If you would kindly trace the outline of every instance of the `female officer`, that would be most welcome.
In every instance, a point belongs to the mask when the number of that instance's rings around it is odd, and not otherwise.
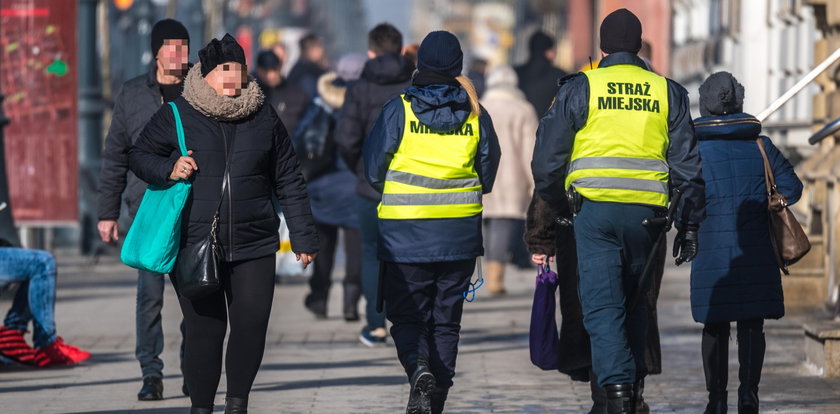
[[[429,34],[418,49],[418,68],[411,86],[386,104],[364,146],[365,174],[371,185],[383,194],[378,210],[380,225],[379,259],[383,262],[386,316],[393,323],[391,334],[411,385],[407,413],[441,413],[453,378],[464,298],[463,293],[468,290],[477,257],[482,255],[482,195],[492,190],[501,153],[490,117],[481,107],[472,83],[461,75],[463,56],[458,39],[450,32],[438,31]]]

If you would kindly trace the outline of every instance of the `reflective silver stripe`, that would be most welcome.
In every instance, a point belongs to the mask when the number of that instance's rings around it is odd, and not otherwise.
[[[382,199],[382,205],[391,206],[433,205],[481,204],[483,194],[479,191],[472,191],[470,192],[440,193],[424,194],[383,194]]]
[[[386,177],[386,181],[391,181],[403,184],[433,189],[454,189],[476,187],[481,185],[479,178],[455,179],[438,179],[410,173],[394,170],[388,170]]]
[[[657,193],[668,194],[668,183],[654,180],[639,179],[633,178],[601,177],[584,177],[574,180],[572,185],[576,187],[587,188],[607,189],[630,190],[653,192]]]
[[[662,160],[621,157],[586,157],[572,161],[569,168],[569,173],[577,170],[590,169],[624,169],[650,171],[669,173],[669,168],[668,163]]]

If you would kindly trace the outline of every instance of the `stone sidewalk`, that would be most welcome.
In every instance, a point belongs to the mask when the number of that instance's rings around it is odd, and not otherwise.
[[[140,371],[133,354],[135,274],[111,257],[94,266],[77,257],[61,256],[57,314],[58,332],[70,343],[91,351],[94,358],[78,367],[41,370],[16,366],[0,366],[0,413],[185,413],[190,402],[179,393],[182,380],[178,367],[180,313],[170,286],[167,290],[163,321],[166,337],[165,401],[155,402],[136,402]],[[345,323],[340,317],[340,294],[333,294],[330,320],[317,321],[301,306],[306,284],[285,284],[277,287],[265,358],[251,395],[251,413],[403,413],[408,386],[393,347],[368,349],[356,340],[361,323]],[[466,306],[456,382],[446,408],[450,413],[580,413],[589,410],[589,384],[573,382],[557,372],[543,372],[530,364],[528,352],[528,328],[534,271],[511,271],[508,282],[509,296],[489,299],[481,289],[475,302]],[[705,395],[700,352],[700,326],[691,320],[688,299],[688,268],[668,268],[659,307],[663,352],[664,374],[648,378],[646,396],[655,413],[702,413]],[[802,311],[767,324],[768,348],[761,390],[762,412],[789,413],[840,413],[840,381],[817,378],[803,363]],[[736,347],[732,343],[730,389],[737,389]],[[223,377],[216,403],[222,406],[225,386]],[[734,413],[735,393],[730,393],[730,408]],[[10,304],[4,298],[0,305],[4,313]]]

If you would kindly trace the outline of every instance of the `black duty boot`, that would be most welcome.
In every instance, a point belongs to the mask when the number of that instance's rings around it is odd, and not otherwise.
[[[190,412],[190,414],[212,414],[213,410],[212,408],[207,408],[191,407]]]
[[[607,395],[605,389],[599,386],[598,385],[597,377],[591,369],[589,374],[590,378],[591,398],[594,404],[588,414],[607,414]]]
[[[225,409],[225,414],[247,414],[248,398],[226,397],[225,402],[226,400]]]
[[[645,402],[643,398],[644,386],[644,379],[641,379],[636,385],[636,389],[634,390],[636,401],[635,407],[636,411],[636,414],[650,414],[650,409],[649,405]]]
[[[738,340],[739,374],[740,386],[738,392],[738,414],[757,414],[759,410],[758,385],[760,381],[766,347],[765,336],[763,330],[763,320],[756,320],[752,321],[738,321]]]
[[[443,412],[449,389],[445,388],[435,387],[431,395],[431,414],[442,414]]]
[[[406,414],[432,414],[431,401],[431,396],[436,386],[436,381],[434,376],[428,369],[425,363],[418,362],[416,368],[410,378],[410,393],[406,410]]]
[[[361,294],[361,286],[352,284],[345,284],[344,287],[343,312],[344,319],[349,322],[353,321],[357,321],[360,319],[358,309],[358,304]]]
[[[150,376],[143,379],[143,385],[137,396],[139,401],[154,401],[163,399],[163,385],[161,377]]]
[[[724,323],[705,324],[703,331],[701,343],[701,350],[707,389],[709,397],[704,414],[727,414],[727,395],[728,371],[729,323]]]
[[[615,384],[604,386],[607,398],[607,414],[635,414],[635,399],[634,392],[635,384],[630,383],[626,384]]]

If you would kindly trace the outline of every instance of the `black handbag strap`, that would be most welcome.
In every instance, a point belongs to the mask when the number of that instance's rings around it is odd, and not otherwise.
[[[223,180],[219,202],[215,211],[211,225],[211,237],[216,240],[220,211],[223,201],[225,193],[228,189],[230,178],[230,169],[234,140],[233,135],[230,139],[230,143],[226,152],[226,157],[225,168],[223,176]],[[222,134],[225,135],[223,127],[220,122],[220,127],[222,130]]]

